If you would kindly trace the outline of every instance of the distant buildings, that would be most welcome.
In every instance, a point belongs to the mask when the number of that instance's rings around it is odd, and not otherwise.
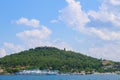
[[[102,63],[102,65],[106,65],[110,63],[111,62],[107,60],[103,60]]]

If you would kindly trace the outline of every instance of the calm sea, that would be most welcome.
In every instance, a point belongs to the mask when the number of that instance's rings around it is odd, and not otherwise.
[[[92,75],[0,75],[0,80],[120,80],[120,75],[110,74],[95,74],[97,75],[94,74]]]

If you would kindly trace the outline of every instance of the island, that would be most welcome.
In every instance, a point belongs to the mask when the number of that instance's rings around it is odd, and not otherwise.
[[[116,62],[108,60],[94,58],[90,56],[85,55],[81,53],[79,53],[72,51],[68,51],[64,48],[65,49],[59,49],[55,47],[48,47],[44,46],[46,47],[38,47],[27,50],[17,53],[5,56],[6,57],[0,58],[0,74],[15,74],[25,72],[27,74],[26,72],[35,73],[38,71],[39,74],[42,74],[43,71],[46,74],[50,72],[54,74],[68,73],[79,74],[86,74],[103,73],[118,73],[120,70],[120,62]],[[56,70],[58,72],[52,72]],[[46,70],[46,72],[45,71],[43,70]],[[35,71],[36,69],[36,72]]]

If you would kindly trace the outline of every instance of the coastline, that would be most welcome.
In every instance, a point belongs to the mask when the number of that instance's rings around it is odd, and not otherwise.
[[[44,73],[26,73],[28,74],[24,73],[23,74],[9,73],[1,73],[0,75],[98,75],[105,74],[105,75],[109,74],[107,75],[112,74],[119,75],[120,73],[112,72],[98,73],[100,72],[88,73],[68,73],[70,72],[66,73],[59,72],[59,73],[54,72],[56,73],[52,72],[53,73],[49,72],[48,73],[46,72]]]

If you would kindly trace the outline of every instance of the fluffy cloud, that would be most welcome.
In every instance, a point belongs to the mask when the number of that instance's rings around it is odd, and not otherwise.
[[[112,23],[112,24],[115,28],[119,28],[117,27],[120,26],[120,16],[119,12],[120,12],[119,8],[116,8],[116,6],[117,5],[118,6],[117,4],[116,3],[120,1],[116,0],[113,0],[115,1],[111,0],[112,1],[107,0],[106,1],[104,0],[100,7],[98,11],[95,11],[91,10],[85,13],[82,9],[81,7],[83,7],[79,4],[81,3],[74,0],[66,0],[66,1],[68,4],[68,6],[64,8],[61,11],[60,9],[60,14],[59,19],[64,22],[70,26],[71,26],[78,31],[82,33],[88,34],[89,36],[89,34],[96,35],[96,37],[98,37],[103,40],[120,40],[120,31],[114,31],[110,30],[107,28],[106,27],[106,26],[102,29],[103,28],[99,29],[95,28],[98,26],[92,26],[88,27],[87,25],[88,23],[92,23],[92,22],[91,18],[88,17],[92,17],[92,19],[101,21],[102,22],[107,24],[108,23]],[[114,5],[113,4],[116,4],[116,5]]]
[[[110,24],[111,23],[114,28],[119,30],[120,22],[120,13],[119,15],[120,9],[118,8],[118,4],[120,8],[120,1],[118,0],[104,0],[100,7],[98,11],[90,11],[89,10],[88,15],[96,20],[98,20],[102,22],[107,24],[108,22]],[[94,33],[96,35],[102,39],[105,40],[120,40],[120,36],[118,35],[120,35],[120,31],[112,31],[108,29],[109,28],[99,30],[94,28],[92,28],[90,32]]]
[[[41,21],[34,19],[29,20],[26,18],[21,18],[17,21],[15,22],[18,24],[22,24],[26,26],[31,26],[35,28],[36,28],[38,29],[26,30],[22,32],[16,33],[16,36],[22,40],[23,40],[24,45],[27,45],[24,47],[31,48],[36,47],[41,45],[42,47],[43,45],[46,46],[45,44],[49,43],[47,42],[45,42],[49,37],[51,35],[52,31],[45,26],[44,25],[40,25],[39,21],[40,22]]]
[[[110,31],[106,29],[99,30],[99,29],[94,28],[90,28],[89,32],[90,32],[98,37],[103,40],[120,40],[120,31],[116,32],[114,31]]]
[[[46,27],[42,25],[38,25],[40,26],[40,28],[31,30],[26,30],[22,32],[17,33],[16,36],[23,40],[23,43],[27,49],[30,48],[41,46],[51,46],[56,47],[61,49],[65,48],[69,50],[73,49],[65,42],[60,40],[49,40],[49,36],[51,35],[52,31]],[[28,19],[26,17],[25,20],[23,19],[24,20],[20,19],[19,22],[21,23],[28,22],[29,23]],[[56,22],[56,20],[51,21],[54,22]],[[25,25],[28,26],[30,25]]]
[[[25,25],[26,26],[30,26],[34,28],[36,28],[40,26],[40,21],[35,19],[32,19],[30,20],[26,18],[23,17],[16,21],[17,24]]]
[[[104,0],[100,7],[98,11],[90,11],[89,10],[88,15],[94,18],[95,19],[99,20],[103,22],[109,22],[113,24],[113,26],[118,26],[119,28],[120,24],[119,21],[120,23],[120,13],[119,15],[120,9],[119,10],[120,5],[120,1],[118,0]]]
[[[33,30],[27,30],[16,34],[16,36],[20,38],[22,41],[23,39],[23,41],[27,48],[31,48],[39,46],[45,46],[49,43],[46,41],[48,39],[52,32],[51,30],[50,30],[46,27],[42,27],[41,30],[37,29]]]
[[[66,1],[68,4],[68,6],[63,9],[59,11],[61,15],[59,17],[60,20],[65,22],[66,23],[70,26],[71,26],[77,30],[78,30],[82,31],[84,27],[86,24],[87,23],[90,21],[87,14],[83,11],[81,7],[80,2],[76,2],[75,0],[66,0]]]
[[[39,29],[27,30],[26,30],[22,32],[17,33],[16,36],[23,40],[27,40],[28,41],[32,39],[33,40],[37,39],[35,40],[41,40],[49,37],[52,32],[52,31],[43,25],[39,25],[41,24],[39,22],[41,21],[34,19],[29,20],[26,18],[21,18],[17,21],[15,22],[18,24],[22,24],[27,26],[31,26],[35,28],[37,28]],[[38,28],[38,27],[39,27],[40,28]]]
[[[5,49],[1,48],[0,49],[0,57],[2,57],[6,56],[7,53],[6,53]]]
[[[38,39],[36,40],[40,39],[38,40],[44,39],[48,37],[49,37],[50,33],[51,35],[51,30],[50,30],[46,27],[42,27],[42,29],[41,30],[37,29],[33,30],[27,30],[16,34],[16,36],[22,39],[26,39],[24,40],[28,39],[26,40],[34,39]]]

